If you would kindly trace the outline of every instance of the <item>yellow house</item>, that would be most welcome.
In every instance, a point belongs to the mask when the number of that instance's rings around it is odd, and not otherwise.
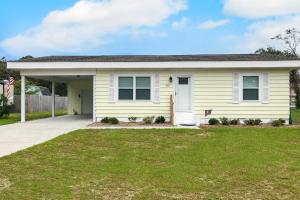
[[[35,58],[12,62],[8,62],[8,68],[20,71],[22,79],[22,121],[25,122],[25,98],[24,90],[26,77],[34,77],[52,81],[54,86],[55,82],[67,82],[69,102],[68,110],[69,114],[91,115],[95,123],[105,117],[116,117],[122,121],[127,121],[129,117],[136,117],[141,120],[145,116],[165,116],[168,120],[173,115],[175,125],[197,125],[207,123],[210,118],[217,118],[226,117],[232,119],[242,119],[258,118],[266,123],[279,118],[288,120],[290,113],[290,100],[289,71],[300,67],[300,60],[281,57],[271,57],[254,54],[230,55],[184,55],[162,56],[64,56]],[[55,104],[55,95],[53,95],[53,109]]]

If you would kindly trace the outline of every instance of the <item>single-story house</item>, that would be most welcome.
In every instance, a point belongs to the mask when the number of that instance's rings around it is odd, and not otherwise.
[[[116,117],[122,121],[127,121],[129,117],[137,117],[141,119],[147,116],[164,116],[176,124],[197,125],[207,123],[210,118],[217,118],[226,117],[232,119],[240,119],[259,118],[266,123],[279,118],[288,120],[290,113],[290,97],[289,74],[290,70],[300,68],[300,60],[288,58],[252,54],[232,55],[183,55],[159,56],[57,56],[34,58],[9,62],[7,68],[20,71],[22,83],[22,121],[25,122],[25,78],[30,77],[43,79],[52,81],[54,86],[55,82],[62,82],[67,83],[69,100],[68,111],[70,115],[75,113],[93,116],[93,121],[99,121],[105,117]],[[53,95],[53,109],[55,105],[55,95]]]

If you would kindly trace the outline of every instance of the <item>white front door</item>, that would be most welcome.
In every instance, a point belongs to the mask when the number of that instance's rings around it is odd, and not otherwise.
[[[92,90],[82,90],[82,96],[81,94],[82,98],[81,96],[82,102],[82,114],[92,114],[93,112],[93,95]]]
[[[189,77],[184,77],[186,76],[180,77],[180,76],[176,78],[175,93],[175,111],[178,112],[191,112],[191,78]]]

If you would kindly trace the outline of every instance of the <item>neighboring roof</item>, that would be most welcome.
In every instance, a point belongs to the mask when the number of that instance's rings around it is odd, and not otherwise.
[[[296,60],[300,60],[296,58],[291,57],[277,56],[272,56],[257,54],[218,54],[214,55],[132,55],[110,56],[52,56],[33,58],[22,59],[12,62],[178,62],[201,61],[214,61],[212,62],[221,61],[279,61]]]

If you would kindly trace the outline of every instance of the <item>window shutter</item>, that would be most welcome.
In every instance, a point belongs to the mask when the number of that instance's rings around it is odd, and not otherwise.
[[[269,103],[269,74],[267,73],[263,73],[262,76],[262,103]]]
[[[240,78],[239,73],[233,73],[233,89],[232,87],[233,91],[232,98],[233,103],[237,104],[240,103]]]
[[[160,101],[160,76],[159,74],[155,74],[154,76],[153,87],[153,96],[152,101],[155,103],[159,103]]]
[[[115,76],[114,74],[110,74],[109,81],[109,102],[113,103],[116,102],[116,83]]]

